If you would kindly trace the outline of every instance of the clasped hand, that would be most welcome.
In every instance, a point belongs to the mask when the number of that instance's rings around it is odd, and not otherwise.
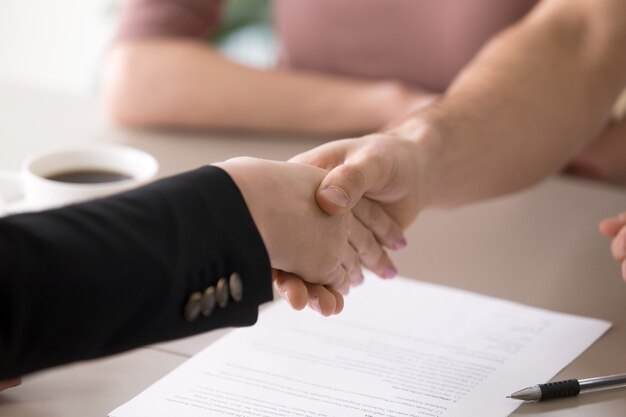
[[[350,210],[331,216],[322,211],[315,200],[315,192],[326,176],[328,171],[314,166],[290,162],[278,162],[242,157],[215,164],[229,173],[241,191],[268,251],[272,266],[275,289],[296,309],[302,309],[307,305],[324,315],[339,313],[343,307],[343,295],[348,294],[349,288],[363,282],[362,266],[368,268],[382,278],[392,278],[397,272],[384,248],[398,249],[406,245],[400,228],[384,211],[379,205],[367,199],[362,199]]]

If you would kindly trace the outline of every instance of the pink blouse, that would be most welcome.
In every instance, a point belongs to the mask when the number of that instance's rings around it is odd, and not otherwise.
[[[490,37],[520,19],[535,6],[538,0],[275,0],[274,7],[275,23],[280,43],[280,64],[289,67],[357,77],[398,80],[438,92],[443,91]],[[130,0],[123,14],[119,37],[126,38],[148,36],[178,36],[204,38],[217,28],[219,23],[220,0]]]

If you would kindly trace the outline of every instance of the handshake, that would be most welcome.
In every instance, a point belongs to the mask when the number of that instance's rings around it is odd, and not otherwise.
[[[180,325],[179,320],[162,319],[181,313],[178,300],[190,295],[185,291],[197,291],[198,285],[188,280],[174,286],[179,277],[186,277],[199,263],[202,267],[206,245],[229,237],[233,223],[213,234],[214,223],[233,207],[226,200],[211,214],[213,195],[222,191],[220,179],[227,178],[217,170],[208,170],[220,177],[204,176],[192,172],[157,183],[120,195],[52,211],[3,219],[0,246],[5,248],[6,267],[3,305],[15,308],[7,311],[46,311],[40,314],[3,314],[5,333],[18,329],[26,336],[0,338],[13,343],[0,346],[0,391],[20,383],[16,376],[76,360],[106,355],[168,338],[180,337],[230,324],[226,316]],[[443,142],[434,131],[418,128],[419,134],[405,135],[399,130],[331,142],[292,158],[288,163],[247,158],[237,158],[215,164],[229,174],[243,196],[270,259],[275,289],[298,311],[307,305],[325,316],[341,313],[344,294],[363,281],[362,267],[366,267],[385,280],[398,273],[386,252],[406,247],[403,231],[424,207],[457,205],[509,191],[501,182],[508,176],[478,176],[477,160],[462,162],[458,153],[444,151]],[[612,254],[621,265],[626,280],[626,214],[601,222],[601,232],[612,238]],[[238,324],[254,322],[258,304],[271,299],[270,290],[239,303]],[[129,308],[112,316],[108,302],[122,293],[132,298]],[[71,335],[49,329],[68,329],[67,322],[89,323],[71,327],[78,330]],[[162,238],[166,230],[175,230],[182,240]],[[49,298],[68,308],[46,309]],[[254,228],[246,217],[248,237],[256,239]],[[238,191],[228,179],[229,197]],[[247,215],[238,197],[238,213]],[[156,290],[142,299],[146,287]],[[264,256],[261,246],[256,244],[257,255]],[[22,242],[8,248],[7,240]],[[138,330],[120,333],[119,327]],[[84,292],[92,297],[74,297]],[[35,291],[22,290],[23,284]]]
[[[65,363],[108,355],[135,347],[232,325],[252,324],[256,320],[259,304],[272,299],[268,282],[251,282],[268,274],[266,258],[260,265],[255,261],[269,254],[275,288],[296,310],[309,306],[325,316],[341,312],[345,293],[363,281],[362,266],[370,269],[383,278],[392,278],[397,272],[385,250],[406,247],[402,229],[416,216],[416,187],[411,180],[415,164],[408,163],[410,141],[376,136],[333,142],[283,162],[238,157],[218,164],[230,177],[216,169],[201,169],[165,179],[125,193],[52,210],[11,216],[0,220],[0,250],[3,260],[0,278],[0,305],[5,309],[0,321],[0,391],[19,384],[18,376]],[[181,304],[209,288],[213,276],[238,267],[254,293],[196,321],[186,318],[187,303]],[[238,260],[248,246],[253,252],[249,261]],[[238,192],[242,195],[256,228],[252,224]],[[259,245],[257,230],[266,248]],[[111,311],[111,299],[117,307]],[[237,214],[228,219],[231,210]]]
[[[268,251],[273,271],[274,288],[294,309],[301,310],[307,305],[325,316],[339,313],[343,308],[343,296],[347,294],[350,287],[363,283],[362,267],[366,267],[385,280],[393,277],[398,273],[385,249],[398,250],[406,246],[403,230],[417,215],[417,186],[413,183],[418,176],[412,172],[416,165],[409,158],[417,153],[410,151],[411,142],[396,138],[387,140],[374,135],[364,138],[343,140],[330,143],[295,157],[288,162],[278,162],[242,157],[216,164],[230,175],[241,191]]]
[[[297,310],[307,305],[324,315],[338,314],[343,308],[343,297],[351,286],[359,285],[364,279],[360,269],[365,266],[382,278],[392,278],[397,272],[385,250],[397,250],[406,246],[403,230],[410,225],[422,208],[436,206],[453,206],[511,191],[489,179],[465,174],[473,171],[472,167],[455,174],[454,165],[436,160],[436,155],[441,155],[441,139],[434,130],[416,129],[419,135],[404,135],[399,130],[331,142],[294,157],[288,162],[273,162],[247,158],[236,158],[217,165],[229,173],[240,188],[269,253],[275,289]],[[607,219],[600,224],[600,231],[612,240],[611,253],[622,266],[622,276],[626,281],[626,216],[623,212],[619,217]]]
[[[45,311],[40,314],[4,314],[2,327],[8,333],[18,328],[25,336],[0,338],[13,343],[0,346],[0,391],[20,383],[14,377],[72,361],[104,355],[174,337],[180,337],[230,324],[223,315],[217,322],[209,319],[181,327],[178,320],[162,320],[180,313],[179,302],[195,284],[174,285],[177,277],[188,275],[188,267],[175,267],[190,261],[193,268],[204,255],[204,244],[229,237],[231,223],[218,233],[212,233],[213,222],[232,207],[226,202],[211,216],[211,200],[204,197],[221,191],[220,182],[208,183],[195,172],[183,174],[185,180],[175,177],[125,194],[52,211],[3,219],[4,239],[20,240],[20,252],[10,251],[5,243],[6,271],[2,305],[15,307],[13,311]],[[363,281],[362,266],[387,280],[398,273],[386,252],[406,247],[403,231],[424,207],[461,204],[498,193],[484,188],[489,179],[466,174],[445,178],[457,164],[433,161],[433,155],[443,155],[440,140],[426,129],[418,137],[391,132],[331,142],[283,162],[238,157],[215,165],[227,172],[240,190],[269,256],[275,289],[297,310],[309,306],[325,316],[341,313],[344,294]],[[600,223],[601,232],[612,238],[612,254],[621,265],[626,280],[626,213]],[[254,322],[258,305],[272,297],[267,290],[255,300],[253,296],[238,305],[248,316],[237,315],[239,325]],[[128,309],[112,316],[108,302],[124,293],[133,299]],[[67,322],[89,323],[88,327],[76,325],[72,335],[50,329],[68,329]],[[177,230],[183,241],[162,238],[164,230]],[[49,298],[68,309],[44,309]],[[142,298],[146,287],[154,288],[156,293]],[[156,254],[169,254],[165,259],[154,262]],[[134,225],[134,234],[119,225]],[[247,215],[238,198],[238,212]],[[138,330],[120,333],[119,327]],[[32,291],[22,290],[21,285],[31,285]],[[191,208],[172,212],[171,207]],[[229,192],[237,191],[228,180]],[[249,231],[256,232],[246,217]],[[196,249],[187,258],[187,248]],[[74,297],[82,292],[92,297]]]

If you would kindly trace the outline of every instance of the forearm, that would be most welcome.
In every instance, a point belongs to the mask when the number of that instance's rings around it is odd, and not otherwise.
[[[113,118],[121,124],[133,126],[178,126],[196,128],[207,128],[323,134],[350,134],[378,130],[416,98],[397,83],[359,81],[338,77],[285,70],[265,71],[245,67],[229,61],[201,42],[193,40],[154,38],[120,43],[113,47],[108,60],[104,83],[108,109]]]
[[[410,136],[426,126],[433,134],[423,135],[418,140],[421,163],[420,194],[424,205],[454,205],[517,190],[530,184],[561,168],[572,155],[597,134],[607,121],[614,103],[626,83],[626,57],[622,51],[626,40],[626,25],[622,24],[626,11],[626,3],[618,0],[554,0],[545,2],[525,20],[495,38],[460,75],[441,100],[395,131]]]

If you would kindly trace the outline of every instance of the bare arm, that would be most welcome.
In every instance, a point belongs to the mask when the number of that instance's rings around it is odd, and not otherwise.
[[[229,61],[203,42],[185,38],[146,38],[116,43],[110,52],[104,75],[104,88],[108,111],[114,120],[123,125],[146,126],[165,125],[198,128],[206,127],[211,128],[322,134],[344,134],[363,133],[379,129],[410,107],[423,95],[419,92],[410,91],[397,83],[361,81],[332,76],[284,70],[264,71],[242,66]]]
[[[341,213],[355,204],[363,195],[382,203],[401,225],[407,226],[423,207],[457,205],[514,191],[529,185],[562,167],[584,144],[594,138],[609,119],[612,107],[626,84],[626,22],[626,2],[622,0],[544,0],[527,18],[494,38],[463,71],[440,100],[418,112],[399,127],[385,133],[330,143],[295,157],[295,161],[317,165],[332,170],[320,186],[317,197],[319,203],[328,213]],[[345,191],[345,197],[339,204],[328,197],[338,188]]]
[[[626,3],[622,0],[544,0],[525,20],[496,37],[460,75],[440,102],[403,126],[397,133],[415,137],[429,157],[423,159],[424,168],[420,182],[423,204],[453,205],[516,190],[532,183],[559,169],[587,142],[594,138],[608,121],[614,103],[626,85],[626,20]],[[413,129],[423,121],[438,133],[428,139]]]

